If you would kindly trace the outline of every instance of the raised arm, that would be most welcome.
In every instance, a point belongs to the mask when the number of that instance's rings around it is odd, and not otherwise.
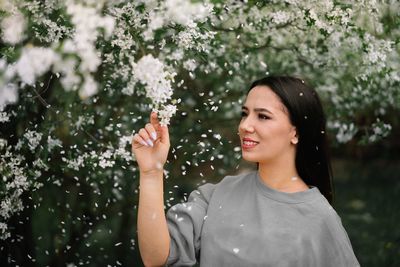
[[[138,231],[139,247],[142,259],[145,266],[163,266],[168,258],[170,239],[164,211],[163,194],[163,176],[162,172],[153,172],[155,173],[140,174],[140,189],[139,202],[138,219],[137,223],[138,227]]]
[[[150,122],[135,135],[132,140],[132,150],[135,155],[140,171],[140,189],[137,228],[138,226],[138,232],[139,247],[142,259],[145,266],[163,266],[166,262],[169,252],[170,238],[164,210],[163,189],[163,167],[167,158],[170,145],[169,139],[169,135],[167,126],[161,126],[157,118],[157,114],[153,112],[150,117]]]

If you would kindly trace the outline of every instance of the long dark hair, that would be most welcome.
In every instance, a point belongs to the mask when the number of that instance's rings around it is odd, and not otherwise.
[[[332,170],[328,151],[329,147],[326,132],[326,119],[320,99],[316,91],[301,79],[288,76],[270,76],[254,81],[250,86],[249,91],[256,86],[268,86],[279,98],[288,111],[291,124],[296,127],[298,138],[295,160],[296,169],[300,176],[306,184],[316,186],[328,201],[332,205],[334,198],[332,179]]]

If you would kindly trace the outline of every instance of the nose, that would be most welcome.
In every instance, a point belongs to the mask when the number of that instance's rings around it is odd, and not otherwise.
[[[239,132],[246,133],[246,132],[249,133],[254,132],[254,127],[251,119],[250,116],[246,116],[248,117],[243,117],[239,125]]]

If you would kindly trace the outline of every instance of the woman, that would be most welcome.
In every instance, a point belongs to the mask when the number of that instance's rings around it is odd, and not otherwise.
[[[317,93],[299,78],[285,77],[268,77],[256,81],[251,85],[242,109],[242,118],[238,128],[244,160],[258,163],[258,171],[232,176],[227,176],[217,184],[204,184],[190,194],[187,203],[174,205],[165,216],[163,197],[163,166],[166,161],[169,148],[168,128],[159,126],[156,113],[151,115],[151,121],[133,137],[132,147],[140,169],[140,190],[138,220],[138,234],[140,251],[145,266],[191,266],[198,262],[204,266],[359,266],[347,234],[342,225],[340,218],[330,204],[332,200],[331,171],[327,151],[325,131],[325,116]]]

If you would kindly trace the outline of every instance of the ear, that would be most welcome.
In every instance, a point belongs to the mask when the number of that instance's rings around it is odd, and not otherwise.
[[[293,127],[292,130],[291,134],[292,138],[291,136],[291,140],[290,142],[295,145],[297,144],[299,140],[296,127]]]

